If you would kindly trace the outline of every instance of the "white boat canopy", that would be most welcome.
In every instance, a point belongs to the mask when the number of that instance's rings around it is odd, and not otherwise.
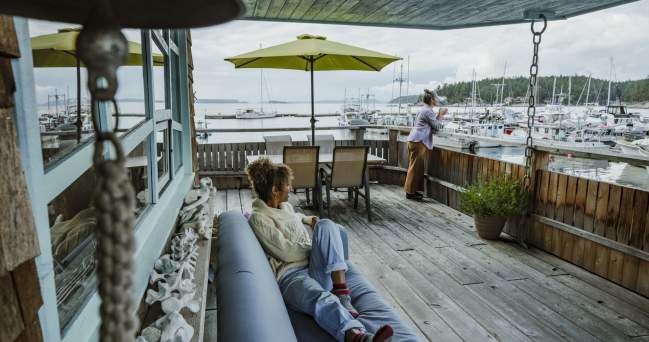
[[[637,0],[482,0],[374,0],[370,1],[360,0],[243,0],[247,8],[243,19],[254,20],[322,23],[413,28],[444,30],[479,26],[500,25],[526,22],[531,18],[538,18],[541,13],[549,20],[563,19],[632,2]]]

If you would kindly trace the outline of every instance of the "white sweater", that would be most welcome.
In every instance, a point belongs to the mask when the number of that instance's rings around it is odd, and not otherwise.
[[[304,224],[310,224],[315,216],[306,216],[300,213],[296,213],[290,203],[286,202],[280,204],[280,209],[269,207],[263,200],[255,199],[252,204],[252,213],[249,219],[249,223],[267,255],[269,263],[278,281],[290,268],[308,265],[311,248],[311,231]]]

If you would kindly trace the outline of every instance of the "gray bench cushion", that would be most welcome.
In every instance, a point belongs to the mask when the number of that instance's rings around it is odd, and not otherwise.
[[[318,326],[310,316],[286,308],[284,304],[276,281],[261,247],[246,220],[240,212],[228,212],[219,217],[218,261],[217,286],[218,310],[218,335],[221,340],[231,342],[266,341],[277,341],[330,342],[335,340]],[[401,341],[405,342],[418,341],[411,329],[379,295],[374,288],[351,263],[346,275],[347,284],[352,292],[352,302],[361,314],[358,318],[368,330],[374,331],[388,323],[394,328],[395,334],[393,342]]]
[[[218,254],[217,260],[218,264],[216,282],[218,317],[218,335],[220,341],[239,342],[255,341],[282,342],[289,342],[297,340],[293,331],[277,282],[260,245],[244,216],[239,212],[228,212],[219,216],[219,237],[217,242]]]
[[[393,327],[395,334],[393,338],[393,342],[410,342],[419,341],[408,325],[402,321],[398,315],[380,296],[375,289],[354,266],[350,262],[349,269],[346,273],[346,278],[347,284],[352,293],[352,303],[361,314],[358,318],[369,331],[373,332],[379,329],[382,325],[388,324]],[[299,341],[328,342],[336,341],[329,335],[318,326],[314,320],[307,315],[288,309],[295,333]],[[353,258],[353,250],[351,253]]]

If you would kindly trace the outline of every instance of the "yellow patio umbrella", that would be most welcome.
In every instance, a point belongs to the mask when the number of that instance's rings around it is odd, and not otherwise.
[[[313,71],[349,70],[370,71],[378,71],[393,62],[402,59],[399,57],[328,40],[322,36],[303,34],[294,41],[261,49],[224,59],[234,64],[236,68],[264,68],[287,69],[310,71],[311,77],[311,116],[312,144],[315,143],[314,85]]]
[[[34,67],[76,67],[77,73],[77,114],[80,114],[81,101],[80,72],[81,64],[76,54],[76,40],[81,28],[68,28],[61,29],[56,33],[37,36],[31,38],[32,51]],[[142,48],[139,43],[128,41],[128,53],[126,65],[134,66],[143,64],[142,55]],[[153,66],[160,66],[164,65],[164,55],[157,53],[153,53]],[[77,128],[78,140],[80,139],[81,122],[78,116]]]

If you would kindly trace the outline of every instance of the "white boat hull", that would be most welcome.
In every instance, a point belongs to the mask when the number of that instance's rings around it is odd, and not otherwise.
[[[276,114],[272,113],[242,113],[240,114],[236,114],[235,117],[237,119],[257,119],[272,118],[276,117]]]

